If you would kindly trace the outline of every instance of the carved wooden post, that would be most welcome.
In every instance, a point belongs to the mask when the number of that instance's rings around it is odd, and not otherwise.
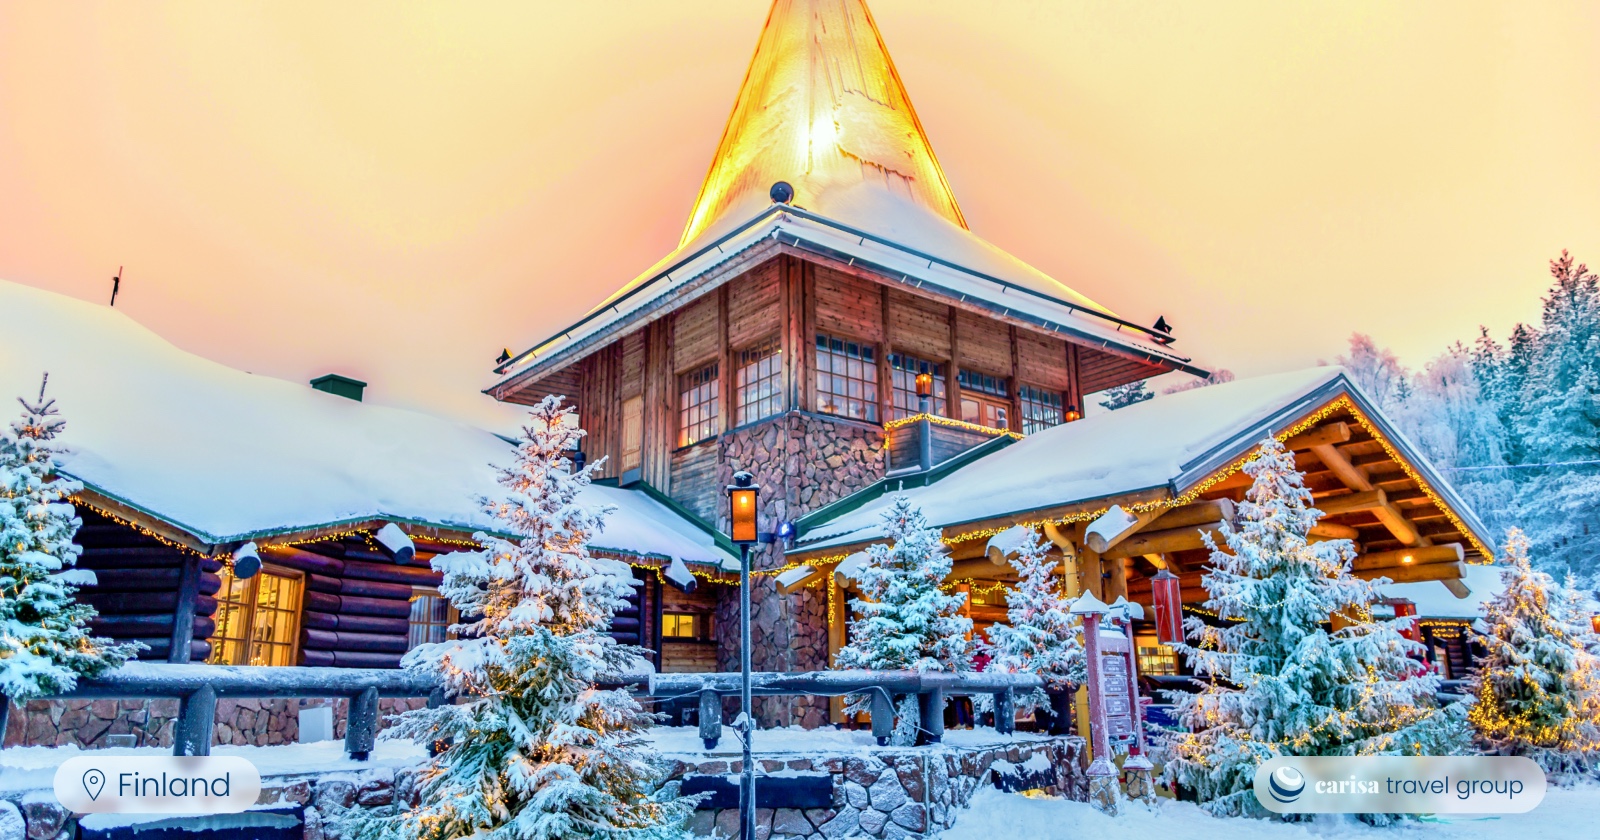
[[[1087,773],[1090,785],[1090,803],[1108,814],[1115,814],[1118,789],[1116,768],[1110,759],[1110,750],[1106,728],[1100,647],[1100,619],[1108,610],[1107,606],[1091,593],[1087,592],[1074,603],[1070,613],[1081,616],[1083,625],[1091,740],[1093,759]]]
[[[699,693],[698,705],[699,733],[706,750],[710,750],[715,748],[720,739],[723,727],[722,718],[722,705],[720,696],[714,690],[706,689]]]
[[[378,692],[376,687],[370,686],[349,701],[347,714],[345,744],[346,751],[352,759],[362,761],[367,760],[374,745],[378,726]]]
[[[217,698],[216,693],[210,684],[204,684],[200,688],[181,698],[178,718],[174,735],[174,756],[209,756],[213,738]]]
[[[921,730],[916,741],[918,744],[941,743],[944,730],[945,691],[941,688],[932,688],[918,694]]]
[[[887,690],[881,687],[874,687],[870,692],[870,716],[872,733],[880,746],[886,745],[893,734],[894,726],[895,705]]]
[[[1148,757],[1138,683],[1138,656],[1132,621],[1144,618],[1143,607],[1133,601],[1122,604],[1121,624],[1127,639],[1128,649],[1127,688],[1130,701],[1130,713],[1134,737],[1122,769],[1129,774],[1128,786],[1130,798],[1153,802],[1155,794],[1151,773],[1153,766]]]
[[[994,727],[997,733],[1009,735],[1015,731],[1015,690],[1010,688],[993,695],[994,707]]]

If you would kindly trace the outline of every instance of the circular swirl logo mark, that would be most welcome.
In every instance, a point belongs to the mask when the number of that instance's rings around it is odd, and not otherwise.
[[[1303,775],[1292,767],[1280,767],[1271,773],[1269,779],[1269,787],[1272,797],[1280,802],[1287,803],[1295,801],[1303,792],[1305,788],[1305,781]]]

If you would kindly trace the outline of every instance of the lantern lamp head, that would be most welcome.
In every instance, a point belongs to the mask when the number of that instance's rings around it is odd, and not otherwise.
[[[923,371],[916,376],[915,380],[916,394],[920,397],[928,397],[932,395],[933,385],[933,378],[930,373]]]
[[[1069,404],[1065,409],[1064,418],[1066,422],[1075,422],[1083,417],[1076,404]]]
[[[1600,614],[1595,614],[1591,616],[1591,625],[1593,632],[1600,635]]]
[[[757,524],[757,512],[758,490],[754,485],[753,477],[749,472],[739,471],[733,475],[734,483],[727,486],[730,503],[730,537],[735,544],[750,544],[758,541]]]

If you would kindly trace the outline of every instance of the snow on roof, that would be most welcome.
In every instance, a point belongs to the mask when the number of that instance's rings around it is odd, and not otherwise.
[[[1432,581],[1384,585],[1381,589],[1384,597],[1409,600],[1417,606],[1417,615],[1422,618],[1474,620],[1483,616],[1483,605],[1505,590],[1500,576],[1504,567],[1494,564],[1466,564],[1462,581],[1472,592],[1467,598],[1459,598],[1445,588]]]
[[[1320,367],[1184,391],[1039,432],[960,468],[929,485],[903,490],[935,526],[943,527],[1162,487],[1176,495],[1259,442],[1261,438],[1345,392],[1362,403],[1364,412],[1377,423],[1383,421],[1337,367]],[[882,539],[881,515],[894,494],[887,493],[833,519],[809,526],[797,546],[805,551]],[[1403,452],[1415,451],[1398,433],[1389,436]],[[1430,482],[1443,493],[1451,493],[1441,480]]]
[[[43,372],[50,372],[48,391],[67,422],[62,441],[71,450],[62,460],[62,470],[101,496],[145,512],[208,543],[219,544],[352,522],[387,519],[465,531],[494,530],[498,523],[479,508],[476,498],[499,495],[492,464],[505,464],[513,453],[506,441],[484,430],[418,412],[353,401],[296,383],[245,373],[182,351],[116,310],[0,280],[0,400],[37,395]],[[618,507],[594,547],[715,564],[726,558],[711,534],[644,493],[610,487],[590,487],[583,500]]]
[[[948,297],[981,301],[1045,325],[1140,353],[1164,365],[1189,370],[1188,359],[1172,354],[1146,329],[1119,321],[1110,310],[970,232],[868,10],[862,0],[776,0],[678,248],[592,310],[584,319],[496,369],[512,377],[559,367],[572,351],[588,346],[583,339],[609,334],[667,294],[692,282],[769,237],[790,246],[798,237],[856,264],[865,261],[920,287],[931,282]],[[778,180],[793,186],[792,207],[774,204],[769,191]]]

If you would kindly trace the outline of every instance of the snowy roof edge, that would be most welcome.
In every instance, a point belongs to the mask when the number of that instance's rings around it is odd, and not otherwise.
[[[887,247],[927,261],[930,269],[937,265],[1000,287],[1000,293],[1017,292],[1066,309],[1068,314],[1092,317],[1107,322],[1113,333],[1132,330],[1154,343],[1155,347],[1132,341],[1115,341],[1105,335],[1010,308],[1001,303],[946,289],[925,278],[916,278],[915,285],[953,299],[979,302],[1010,316],[1017,317],[1106,346],[1112,345],[1196,376],[1206,376],[1210,373],[1191,364],[1192,358],[1164,351],[1166,335],[1091,306],[1071,302],[843,223],[794,205],[773,204],[742,224],[678,260],[673,253],[632,282],[619,295],[602,303],[578,320],[493,368],[502,377],[484,391],[488,394],[559,366],[558,361],[589,346],[599,336],[608,335],[607,328],[643,313],[647,303],[669,293],[673,287],[657,287],[660,280],[683,284],[707,274],[768,238],[789,246],[806,247],[823,256],[838,255],[837,249],[790,234],[794,241],[784,243],[782,223],[791,216]],[[902,274],[904,282],[912,281],[909,273],[877,265],[862,255],[845,254],[853,265],[867,266],[888,276]],[[725,251],[723,246],[753,230],[774,216],[772,227],[733,252]],[[715,252],[718,258],[674,281],[671,274]],[[597,325],[575,339],[572,334],[610,313],[615,320]],[[634,308],[624,311],[621,304],[648,290],[652,292]],[[564,340],[568,342],[539,359],[539,351]]]

